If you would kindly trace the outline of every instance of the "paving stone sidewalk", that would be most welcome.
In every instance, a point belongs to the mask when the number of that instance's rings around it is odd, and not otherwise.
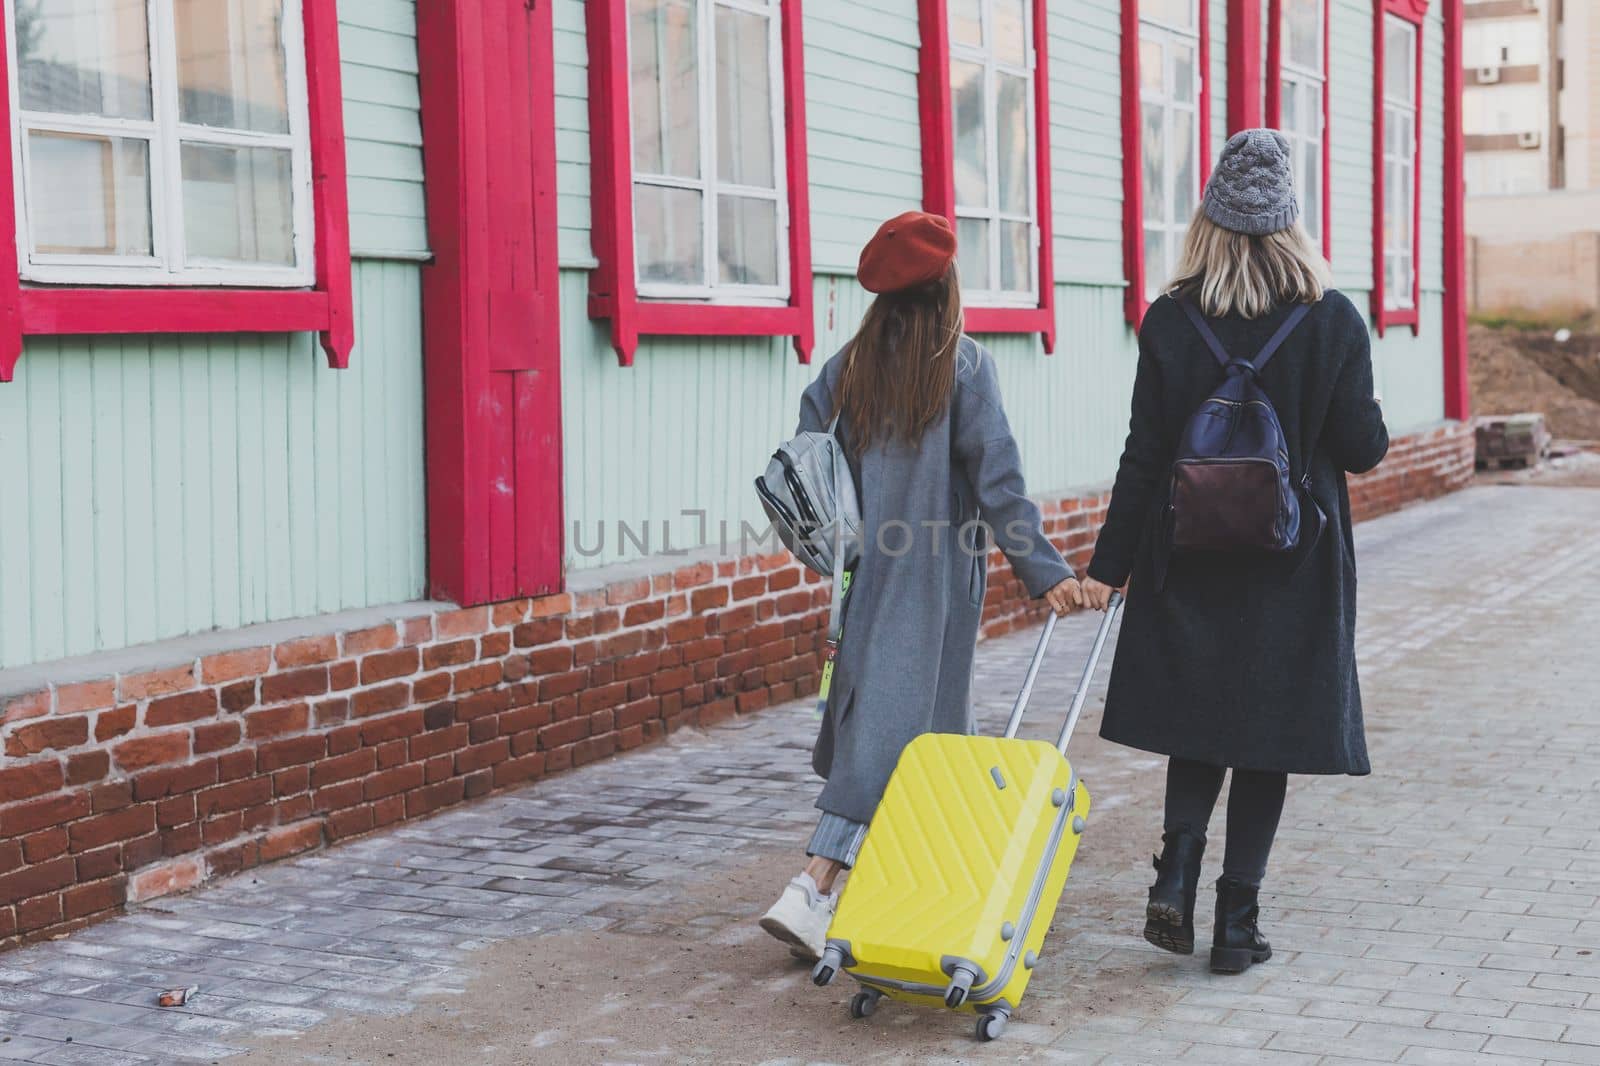
[[[1500,485],[1475,489],[1362,526],[1359,648],[1375,773],[1371,778],[1295,779],[1264,897],[1264,923],[1278,950],[1273,962],[1235,980],[1211,978],[1200,962],[1158,953],[1137,937],[1150,848],[1158,833],[1161,760],[1097,740],[1098,692],[1073,750],[1096,800],[1091,825],[1028,1002],[1002,1042],[979,1047],[958,1027],[898,1006],[850,1029],[853,1062],[905,1056],[903,1038],[926,1029],[917,1061],[1337,1063],[1600,1063],[1600,657],[1593,652],[1600,625],[1600,491]],[[709,872],[800,848],[812,820],[811,709],[796,703],[370,837],[160,901],[67,938],[0,955],[0,1060],[101,1066],[222,1060],[254,1045],[253,1062],[332,1062],[310,1049],[319,1027],[395,1024],[469,989],[489,945],[587,929],[615,939],[662,934],[662,900],[703,891]],[[743,953],[767,952],[779,968],[770,986],[750,988],[740,1007],[747,1025],[815,996],[842,1013],[845,987],[817,991],[759,935],[734,941]],[[1048,710],[1064,706],[1095,625],[1092,617],[1066,622],[1037,688],[1031,736],[1053,731]],[[1035,636],[1020,634],[980,646],[977,686],[986,723],[1002,720]],[[643,1059],[757,1061],[686,1044],[675,1052],[669,1040]],[[181,1011],[153,1007],[158,990],[198,982],[203,993]],[[568,1061],[533,1041],[508,1062]],[[711,908],[704,920],[711,939],[728,920]],[[388,1050],[371,1061],[437,1061]],[[619,1043],[605,1057],[636,1062]]]

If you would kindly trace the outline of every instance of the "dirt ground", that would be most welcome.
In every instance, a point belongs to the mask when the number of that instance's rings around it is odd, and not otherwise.
[[[1479,414],[1507,414],[1529,411],[1544,412],[1553,437],[1589,441],[1600,441],[1600,328],[1580,322],[1564,345],[1554,339],[1555,326],[1533,328],[1514,325],[1494,327],[1474,323],[1469,334],[1471,378],[1474,410]]]

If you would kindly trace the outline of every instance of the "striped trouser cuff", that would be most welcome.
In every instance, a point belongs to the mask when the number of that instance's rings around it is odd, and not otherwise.
[[[823,812],[806,850],[808,855],[838,862],[848,868],[853,866],[867,830],[867,825],[832,813]]]

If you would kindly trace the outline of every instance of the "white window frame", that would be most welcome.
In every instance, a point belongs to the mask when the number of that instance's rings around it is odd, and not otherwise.
[[[1415,310],[1414,296],[1418,266],[1416,259],[1416,194],[1417,138],[1420,107],[1416,61],[1419,26],[1405,19],[1387,12],[1384,16],[1386,57],[1388,53],[1387,35],[1394,26],[1403,28],[1407,36],[1406,56],[1409,75],[1405,88],[1406,96],[1398,96],[1385,70],[1383,95],[1384,117],[1383,175],[1385,234],[1383,254],[1384,284],[1384,308],[1390,311]],[[1393,269],[1398,259],[1410,263],[1403,285],[1396,285]],[[1400,139],[1394,136],[1400,116],[1410,119],[1411,137]],[[1401,229],[1395,221],[1404,218],[1404,240],[1399,239]]]
[[[1326,68],[1326,37],[1328,26],[1327,0],[1318,0],[1316,57],[1318,66],[1313,68],[1294,62],[1289,47],[1289,14],[1286,6],[1280,8],[1279,42],[1280,70],[1280,111],[1282,131],[1289,141],[1299,191],[1303,194],[1307,187],[1308,175],[1314,167],[1319,193],[1319,202],[1303,204],[1302,218],[1316,246],[1322,248],[1327,236],[1323,231],[1325,217],[1324,202],[1329,193],[1324,180],[1323,154],[1326,150],[1326,121],[1328,78]],[[1310,88],[1317,90],[1318,107],[1310,108],[1308,102]],[[1296,105],[1292,114],[1289,105],[1291,85],[1300,91],[1293,94]]]
[[[152,118],[134,119],[30,111],[22,109],[14,2],[5,2],[18,253],[21,278],[38,283],[143,286],[212,286],[307,287],[315,283],[314,238],[309,115],[302,0],[284,0],[280,29],[284,50],[289,132],[281,134],[219,129],[180,121],[176,29],[172,0],[146,0]],[[134,138],[147,140],[152,256],[36,253],[29,222],[30,134],[32,130]],[[180,150],[185,143],[228,147],[289,149],[294,266],[189,257],[185,252]]]
[[[1164,234],[1163,248],[1170,250],[1170,261],[1155,263],[1145,252],[1145,300],[1152,300],[1159,296],[1174,272],[1191,218],[1176,218],[1177,170],[1173,148],[1175,119],[1187,111],[1195,162],[1191,172],[1196,182],[1190,201],[1197,206],[1200,198],[1199,179],[1209,146],[1201,144],[1201,108],[1205,101],[1204,87],[1207,74],[1201,66],[1203,32],[1199,0],[1189,0],[1193,29],[1166,23],[1146,16],[1141,8],[1139,23],[1141,58],[1145,41],[1161,43],[1163,56],[1162,87],[1159,91],[1145,88],[1145,72],[1141,69],[1138,89],[1140,94],[1139,131],[1142,145],[1145,129],[1145,104],[1155,104],[1161,108],[1164,169],[1161,178],[1162,200],[1159,216],[1153,216],[1151,203],[1144,203],[1141,238],[1148,248],[1148,236],[1153,232]],[[1188,104],[1176,100],[1175,73],[1170,44],[1184,44],[1192,49],[1195,81]],[[1133,179],[1143,184],[1146,162],[1141,152],[1140,171]]]
[[[782,47],[781,0],[691,0],[695,4],[697,61],[696,65],[700,131],[699,178],[647,173],[637,168],[632,127],[626,131],[633,218],[639,218],[637,190],[642,185],[699,192],[702,198],[702,284],[688,284],[646,280],[640,275],[636,234],[627,238],[634,241],[634,283],[640,299],[690,300],[747,306],[786,306],[789,300],[791,223],[789,215],[785,88]],[[767,18],[774,189],[723,182],[717,173],[716,48],[716,8],[725,8]],[[775,251],[777,262],[777,284],[753,285],[717,281],[718,205],[722,194],[770,201],[776,205]],[[631,57],[631,2],[626,5]]]
[[[1029,235],[1028,288],[1006,289],[977,286],[975,279],[962,278],[964,298],[975,307],[1036,307],[1039,302],[1041,234],[1038,215],[1038,193],[1037,52],[1034,21],[1034,4],[1029,0],[1018,0],[1023,12],[1025,62],[1021,65],[1003,62],[996,57],[995,0],[978,0],[982,46],[958,44],[951,33],[950,63],[963,62],[983,67],[984,149],[988,203],[976,205],[954,200],[955,220],[970,219],[988,223],[987,260],[992,278],[999,281],[1003,223],[1026,223]],[[1027,213],[1004,212],[1000,209],[997,78],[1000,74],[1024,79],[1027,194]],[[951,104],[951,146],[956,145],[956,108]]]

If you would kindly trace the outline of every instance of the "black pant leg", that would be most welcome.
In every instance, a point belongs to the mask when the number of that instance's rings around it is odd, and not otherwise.
[[[1164,830],[1169,833],[1184,830],[1204,837],[1224,779],[1226,769],[1195,761],[1174,757],[1169,759],[1165,805]]]
[[[1269,856],[1279,823],[1286,794],[1287,775],[1283,773],[1236,770],[1233,774],[1227,813],[1227,834],[1224,861],[1224,876],[1236,878],[1252,886],[1259,886],[1265,873]]]

